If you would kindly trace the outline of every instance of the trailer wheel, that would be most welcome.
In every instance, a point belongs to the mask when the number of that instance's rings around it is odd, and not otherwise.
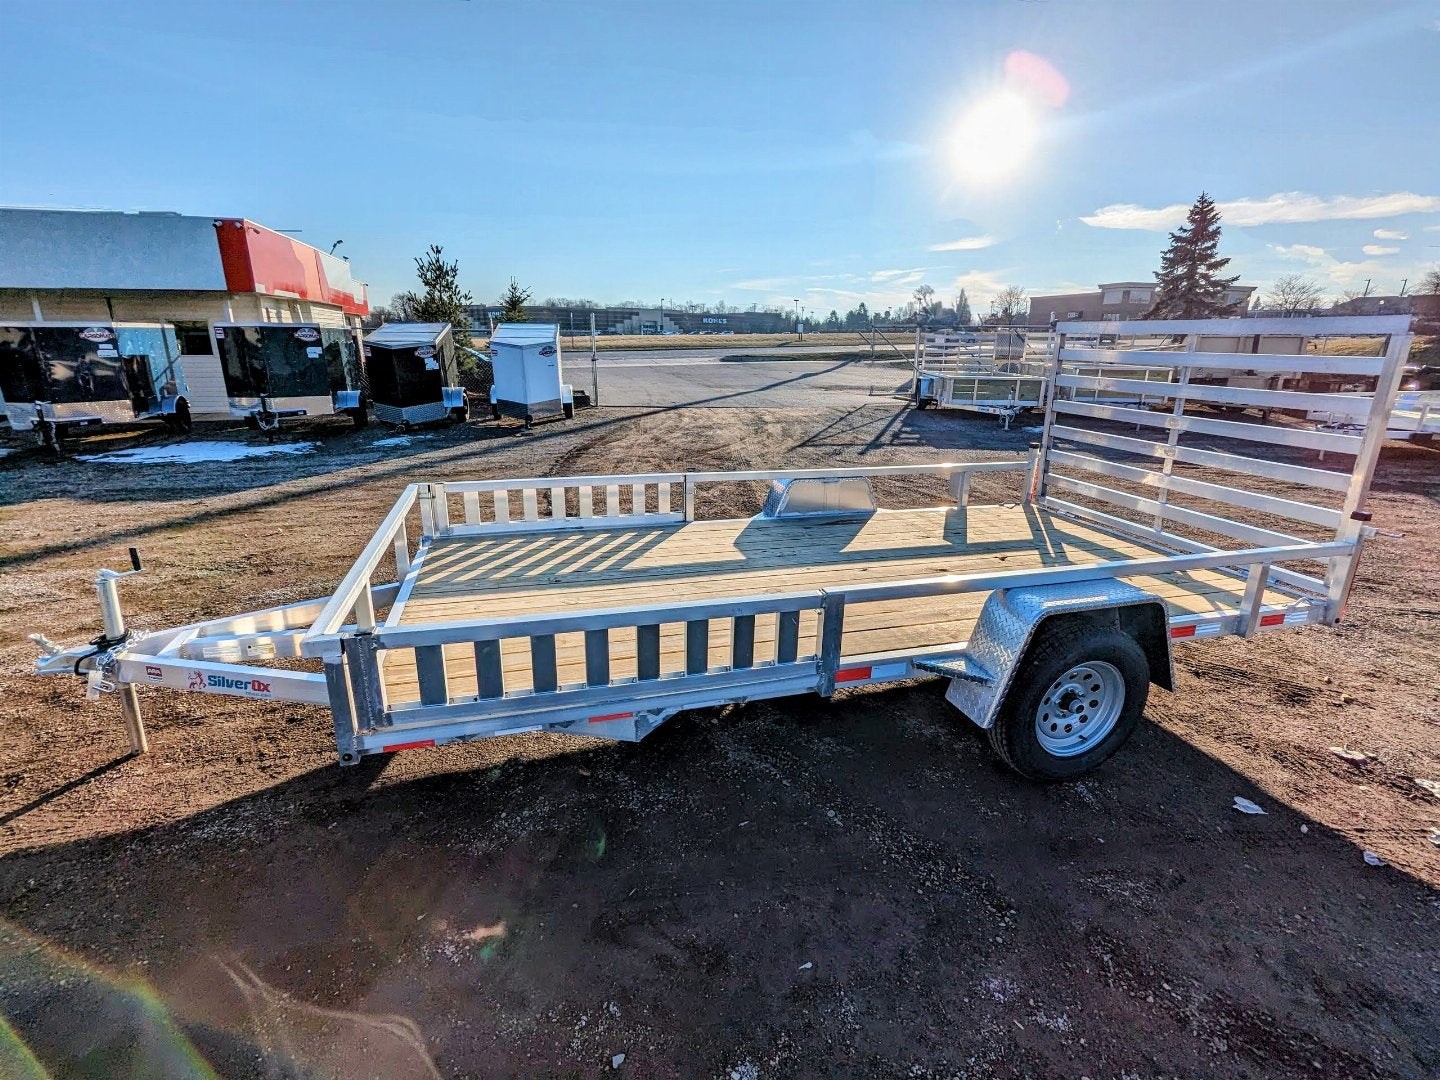
[[[468,408],[465,406],[457,406],[449,409],[449,418],[452,423],[457,424],[465,423],[468,419]]]
[[[369,423],[368,402],[362,397],[358,406],[348,411],[351,417],[354,427],[358,429],[366,427]]]
[[[565,419],[573,419],[575,415],[575,407],[572,401],[571,403],[564,403],[562,407],[563,415]]]
[[[492,403],[491,405],[492,419],[497,420],[501,419],[501,410],[498,403]]]
[[[189,404],[185,399],[179,399],[176,403],[171,422],[173,430],[181,434],[189,434],[193,429],[193,420]]]
[[[1086,773],[1112,756],[1133,735],[1147,700],[1150,678],[1148,659],[1138,642],[1123,630],[1076,619],[1064,619],[1041,627],[988,734],[990,745],[1007,764],[1027,778],[1044,781],[1070,779]]]

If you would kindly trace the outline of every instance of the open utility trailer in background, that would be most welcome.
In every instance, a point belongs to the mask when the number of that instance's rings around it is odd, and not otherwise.
[[[1072,325],[1059,325],[1042,439],[1027,454],[988,461],[844,468],[415,482],[407,486],[336,590],[325,598],[133,636],[120,616],[116,574],[103,570],[98,583],[106,632],[88,647],[64,648],[43,640],[39,672],[85,675],[92,695],[118,689],[136,749],[145,745],[136,687],[159,687],[328,705],[342,765],[375,754],[520,732],[548,731],[636,741],[680,710],[942,675],[948,699],[985,731],[998,755],[1026,777],[1077,777],[1111,756],[1136,727],[1151,683],[1172,687],[1171,641],[1262,633],[1341,620],[1369,525],[1366,499],[1410,340],[1407,318],[1286,320],[1287,327],[1382,335],[1383,356],[1235,355],[1156,350],[1126,361],[1173,368],[1169,410],[1084,400],[1091,391],[1150,394],[1154,383],[1066,372],[1061,365],[1103,363],[1096,347],[1067,341]],[[1373,375],[1379,392],[1342,405],[1362,426],[1358,433],[1321,432],[1293,419],[1325,395],[1188,383],[1190,367],[1233,364]],[[708,520],[698,511],[704,489],[766,484],[764,508],[752,518]],[[1221,419],[1191,407],[1243,402],[1272,418]],[[972,499],[975,477],[1014,488],[997,502]],[[1205,333],[1210,323],[1143,323],[1163,334]]]

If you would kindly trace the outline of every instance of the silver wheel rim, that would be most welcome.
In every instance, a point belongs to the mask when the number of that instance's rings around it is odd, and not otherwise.
[[[1050,755],[1063,758],[1079,755],[1097,746],[1114,728],[1123,709],[1125,698],[1125,680],[1117,668],[1105,661],[1087,661],[1068,668],[1047,689],[1036,711],[1035,726],[1037,739],[1042,749]]]

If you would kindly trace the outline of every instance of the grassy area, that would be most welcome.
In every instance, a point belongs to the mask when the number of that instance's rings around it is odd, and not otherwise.
[[[1308,346],[1308,352],[1332,355],[1359,356],[1379,356],[1383,350],[1383,338],[1365,337],[1343,338],[1333,337],[1311,341]],[[1416,335],[1412,343],[1408,362],[1414,364],[1440,364],[1440,335]]]

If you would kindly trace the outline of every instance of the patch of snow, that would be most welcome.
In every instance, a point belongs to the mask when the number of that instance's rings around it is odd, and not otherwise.
[[[77,455],[77,460],[106,464],[193,464],[215,462],[230,462],[249,458],[276,455],[296,455],[313,452],[319,445],[314,441],[282,444],[257,444],[223,441],[195,441],[164,446],[150,446],[90,455]]]
[[[398,435],[376,440],[370,444],[374,447],[394,447],[409,446],[415,437],[408,435]]]
[[[0,458],[14,452],[13,448],[0,448]]]
[[[1267,812],[1254,802],[1239,796],[1234,796],[1234,809],[1238,810],[1243,813],[1254,815],[1265,815]]]

